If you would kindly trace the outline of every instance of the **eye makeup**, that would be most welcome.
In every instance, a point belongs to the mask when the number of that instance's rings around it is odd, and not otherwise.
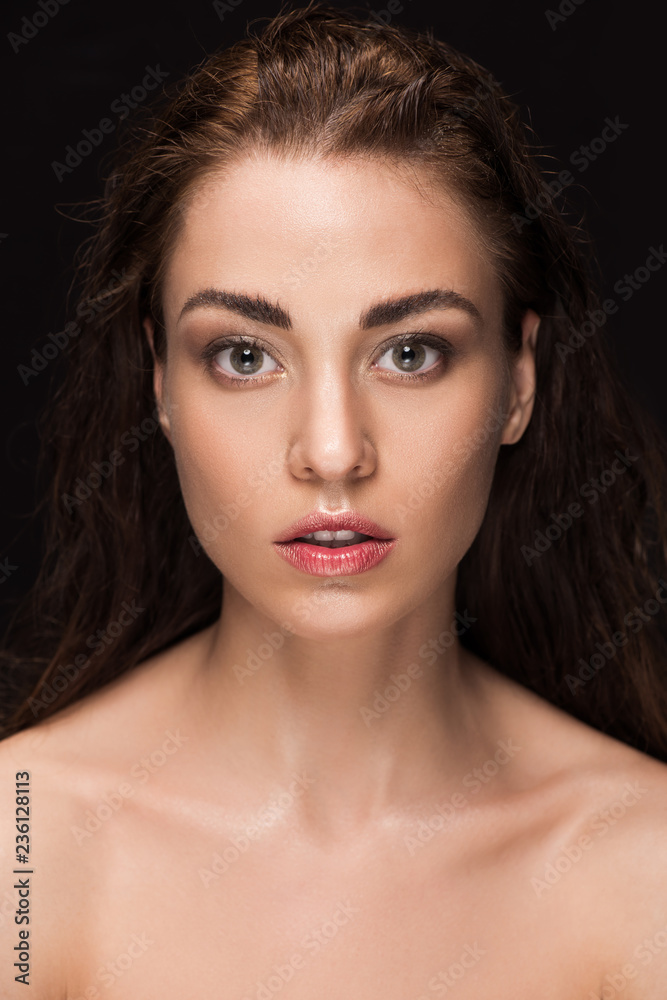
[[[441,358],[423,372],[403,372],[382,368],[375,368],[391,378],[404,381],[431,380],[440,376],[447,370],[457,351],[451,343],[443,337],[424,331],[416,331],[411,333],[403,333],[390,338],[381,345],[375,356],[376,360],[382,357],[394,348],[399,347],[425,346],[437,352]],[[206,346],[200,355],[205,371],[223,383],[232,385],[264,383],[269,376],[276,374],[276,370],[257,374],[241,375],[234,375],[215,364],[215,359],[222,353],[231,348],[238,347],[259,351],[275,360],[272,351],[266,343],[260,339],[249,335],[234,335],[219,339]]]

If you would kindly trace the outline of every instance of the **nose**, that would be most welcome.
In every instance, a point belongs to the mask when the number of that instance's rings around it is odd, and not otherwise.
[[[352,481],[373,475],[377,464],[377,453],[369,432],[367,410],[355,389],[344,376],[330,375],[309,386],[292,413],[293,431],[288,449],[287,466],[298,480]]]

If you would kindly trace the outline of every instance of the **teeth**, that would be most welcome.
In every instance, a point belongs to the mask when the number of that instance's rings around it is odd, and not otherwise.
[[[339,547],[349,544],[355,544],[367,540],[370,536],[355,532],[349,529],[345,529],[337,531],[323,530],[311,533],[300,537],[300,540],[310,541],[314,543],[318,543],[328,547]]]
[[[335,531],[323,530],[312,533],[311,536],[305,536],[308,537],[312,537],[318,541],[330,541],[334,540],[339,541],[349,541],[354,537],[355,533],[354,531],[347,529]]]

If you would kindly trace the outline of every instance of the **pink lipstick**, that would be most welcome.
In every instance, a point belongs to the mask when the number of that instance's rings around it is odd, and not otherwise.
[[[343,511],[336,514],[316,511],[293,524],[273,544],[281,557],[303,572],[321,576],[350,575],[364,572],[379,564],[389,553],[396,544],[396,539],[378,525],[363,516],[351,511]]]

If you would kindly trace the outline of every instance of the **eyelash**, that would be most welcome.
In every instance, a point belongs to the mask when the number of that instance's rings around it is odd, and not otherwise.
[[[396,346],[410,345],[415,343],[431,347],[441,354],[445,366],[437,362],[424,372],[410,373],[391,372],[384,370],[386,374],[394,375],[402,381],[427,380],[437,377],[456,352],[450,343],[442,338],[425,332],[418,331],[414,333],[397,335],[383,344],[377,357],[382,357],[387,351]],[[214,376],[236,385],[256,384],[275,372],[268,372],[261,375],[244,377],[231,375],[214,364],[215,358],[226,349],[239,345],[257,348],[276,360],[260,339],[245,335],[239,335],[221,340],[207,346],[201,355],[206,371]]]

